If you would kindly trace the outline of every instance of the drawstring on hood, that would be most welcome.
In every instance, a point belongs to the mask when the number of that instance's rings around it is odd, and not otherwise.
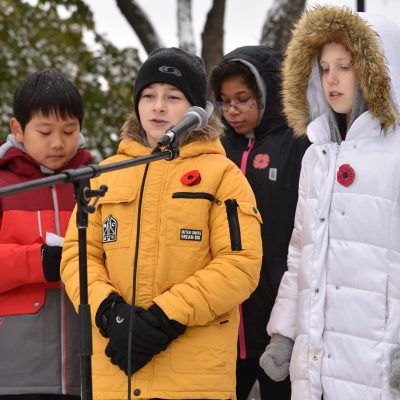
[[[359,85],[357,81],[354,99],[350,119],[347,125],[344,128],[339,124],[340,118],[346,119],[344,114],[338,114],[329,106],[329,123],[331,135],[331,141],[336,142],[340,144],[342,140],[342,137],[345,137],[347,132],[355,120],[362,114],[367,111],[367,107],[360,90]],[[344,129],[344,132],[341,130]],[[327,103],[326,98],[325,101]]]

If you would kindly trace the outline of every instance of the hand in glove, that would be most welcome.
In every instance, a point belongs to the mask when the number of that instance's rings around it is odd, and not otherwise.
[[[155,328],[160,330],[168,336],[170,342],[185,332],[186,326],[174,320],[170,320],[163,311],[157,304],[153,304],[148,311],[141,312],[141,317],[147,321],[151,325]]]
[[[112,363],[119,366],[128,375],[128,349],[130,312],[132,312],[132,335],[131,358],[131,373],[136,372],[149,362],[154,355],[162,351],[167,347],[169,340],[165,334],[152,326],[145,320],[140,317],[141,313],[147,311],[140,307],[128,305],[121,296],[112,293],[106,300],[102,302],[96,315],[96,323],[99,328],[102,335],[110,339],[105,351],[106,356],[110,358]]]
[[[393,361],[392,360],[391,371],[389,377],[389,383],[390,387],[398,391],[400,391],[400,351],[396,352],[398,353],[395,353]]]
[[[47,244],[43,244],[41,250],[42,261],[43,271],[44,275],[47,282],[56,282],[60,280],[60,264],[62,251],[62,247],[58,246],[48,246]]]
[[[275,333],[271,338],[270,343],[261,357],[259,363],[260,365],[268,376],[275,381],[283,381],[289,374],[289,369],[290,361],[294,343],[291,339]]]

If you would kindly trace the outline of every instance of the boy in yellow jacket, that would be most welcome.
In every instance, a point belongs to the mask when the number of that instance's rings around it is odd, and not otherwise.
[[[132,398],[196,399],[205,398],[235,399],[235,373],[237,336],[239,319],[238,307],[257,286],[262,254],[260,231],[260,218],[252,190],[240,170],[226,157],[219,138],[223,129],[218,119],[212,117],[205,128],[192,130],[179,138],[180,157],[170,161],[162,161],[104,174],[92,181],[94,189],[105,183],[109,189],[94,214],[90,216],[88,230],[88,256],[89,300],[92,308],[93,338],[93,382],[95,399],[127,398],[126,374],[132,373]],[[148,155],[167,130],[180,121],[191,106],[206,107],[206,76],[202,59],[177,48],[167,48],[154,51],[140,69],[136,80],[134,93],[135,111],[124,124],[118,154],[104,162],[110,163]],[[79,302],[77,229],[71,224],[66,237],[62,263],[62,278],[75,307]],[[132,323],[131,342],[128,347],[130,319]]]

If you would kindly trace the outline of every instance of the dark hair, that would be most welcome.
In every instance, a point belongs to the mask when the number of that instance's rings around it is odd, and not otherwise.
[[[256,79],[253,73],[246,65],[239,61],[223,61],[213,67],[211,71],[209,80],[210,82],[210,86],[213,92],[216,101],[221,101],[221,87],[223,82],[229,79],[236,77],[242,78],[244,82],[254,93],[256,97],[258,103],[261,103],[262,95],[260,89],[257,84]]]
[[[34,73],[21,82],[14,94],[13,107],[13,114],[20,124],[23,130],[34,114],[39,112],[47,117],[53,114],[64,119],[69,116],[78,118],[81,128],[84,115],[84,105],[83,100],[77,88],[66,76],[59,72],[51,69],[47,69]]]

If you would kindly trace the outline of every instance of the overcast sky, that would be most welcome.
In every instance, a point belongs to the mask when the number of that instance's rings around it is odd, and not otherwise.
[[[268,10],[273,2],[272,0],[226,0],[225,35],[224,51],[228,52],[239,46],[259,44],[263,24]],[[139,48],[141,58],[145,60],[146,54],[132,29],[120,12],[114,0],[84,0],[93,10],[97,32],[102,34],[110,41],[119,48],[128,47],[134,47]],[[149,16],[159,35],[168,47],[177,45],[176,0],[136,0]],[[192,13],[197,51],[199,55],[201,42],[200,36],[202,31],[207,13],[211,6],[212,0],[192,0]],[[400,12],[400,0],[364,0],[367,12],[382,14],[399,22]],[[343,0],[307,1],[308,6],[317,4],[344,5],[356,9],[357,0],[347,1]]]

